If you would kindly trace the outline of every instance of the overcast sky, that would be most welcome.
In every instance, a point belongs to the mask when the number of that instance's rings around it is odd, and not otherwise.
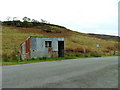
[[[10,16],[11,17],[20,17],[17,19],[21,19],[25,16],[26,16],[32,19],[36,19],[40,21],[40,19],[44,19],[48,21],[53,24],[61,25],[72,30],[85,33],[94,33],[101,34],[114,35],[118,35],[118,4],[119,0],[1,0],[0,3],[0,12],[1,10],[0,16],[0,20],[6,20],[6,17]]]

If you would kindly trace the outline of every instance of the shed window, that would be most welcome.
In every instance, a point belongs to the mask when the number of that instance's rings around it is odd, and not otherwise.
[[[51,47],[52,45],[52,41],[45,41],[45,47]]]

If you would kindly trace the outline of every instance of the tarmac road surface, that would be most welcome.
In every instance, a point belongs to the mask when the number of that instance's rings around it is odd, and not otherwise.
[[[110,57],[92,58],[81,59],[67,60],[58,61],[44,62],[36,63],[19,65],[5,66],[2,67],[2,87],[5,88],[118,88],[118,58],[117,56],[115,57]]]

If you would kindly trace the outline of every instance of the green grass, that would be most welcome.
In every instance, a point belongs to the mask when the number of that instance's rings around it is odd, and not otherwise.
[[[38,59],[40,58],[36,59],[33,59],[20,61],[14,61],[4,62],[6,61],[1,62],[3,66],[10,65],[24,64],[34,63],[41,62],[55,61],[68,60],[74,59],[87,58],[93,58],[93,56],[86,57],[82,57],[72,56],[67,56],[63,57],[59,57],[51,58],[47,58],[43,60]]]
[[[9,65],[13,65],[24,64],[28,64],[33,63],[42,62],[55,61],[68,60],[78,59],[87,58],[98,58],[93,56],[84,57],[70,56],[66,56],[64,57],[59,57],[51,58],[47,58],[43,60],[38,59],[40,58],[36,59],[33,59],[20,61],[16,61],[4,62],[6,61],[0,62],[1,63],[3,63],[0,65],[4,66]],[[103,57],[110,57],[108,56],[100,56]],[[112,54],[111,56],[113,56]]]

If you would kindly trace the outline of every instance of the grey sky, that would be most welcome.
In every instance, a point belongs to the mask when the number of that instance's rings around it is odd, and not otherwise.
[[[7,16],[14,17],[19,17],[19,19],[24,18],[22,17],[26,16],[32,19],[38,19],[36,20],[44,19],[50,22],[51,23],[64,26],[72,30],[81,32],[86,33],[94,33],[103,34],[114,35],[118,35],[118,4],[119,0],[1,0],[0,10],[1,12],[0,16],[0,20],[5,20]]]

